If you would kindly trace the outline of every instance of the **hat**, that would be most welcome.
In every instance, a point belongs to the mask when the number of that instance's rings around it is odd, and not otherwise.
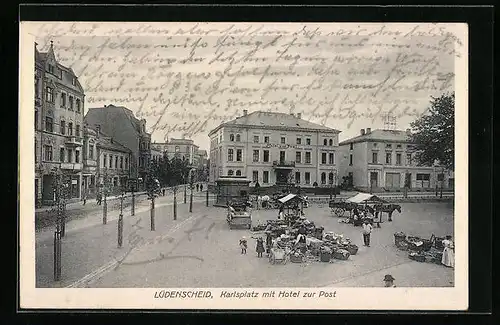
[[[386,276],[385,274],[384,281],[393,281],[395,280],[392,275],[388,274]]]
[[[242,236],[242,239],[246,239],[246,237],[244,236]]]

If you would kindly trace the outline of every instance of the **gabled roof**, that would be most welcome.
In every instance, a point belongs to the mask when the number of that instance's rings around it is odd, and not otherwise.
[[[103,135],[98,138],[98,141],[97,146],[103,148],[111,149],[113,150],[125,152],[130,153],[131,151],[130,149],[121,144],[112,138]]]
[[[117,128],[125,127],[128,123],[138,135],[140,132],[140,122],[133,114],[130,110],[125,107],[121,106],[108,105],[104,107],[89,108],[87,113],[84,118],[85,122],[86,122],[90,125],[101,125],[101,130],[105,132],[113,133],[109,131],[111,125]]]
[[[341,133],[341,131],[318,124],[307,121],[299,118],[295,115],[275,112],[257,111],[241,116],[233,120],[221,124],[210,132],[209,135],[215,132],[222,127],[239,126],[248,126],[282,129],[288,128],[299,129],[308,129],[317,131]]]
[[[408,135],[406,131],[398,130],[389,130],[377,129],[372,131],[367,134],[357,136],[343,141],[338,144],[343,145],[352,143],[365,142],[365,141],[398,142],[406,143],[410,142]]]

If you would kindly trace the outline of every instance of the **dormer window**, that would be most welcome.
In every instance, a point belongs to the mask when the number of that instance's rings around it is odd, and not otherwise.
[[[75,86],[76,86],[76,77],[72,77],[72,85]]]

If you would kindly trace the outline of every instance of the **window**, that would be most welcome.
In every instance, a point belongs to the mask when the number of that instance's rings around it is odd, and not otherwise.
[[[89,159],[93,159],[94,153],[94,146],[93,144],[89,144],[88,149],[89,147],[88,152],[88,157]]]
[[[388,152],[386,154],[386,164],[391,164],[392,157],[392,153]]]
[[[398,148],[402,148],[402,145],[401,144],[397,144],[396,148],[397,147]]]
[[[241,170],[237,170],[236,172],[236,176],[241,176]]]
[[[373,147],[377,147],[377,143],[373,143]]]
[[[305,162],[306,164],[310,164],[311,162],[311,152],[306,152],[305,155]]]
[[[392,148],[392,144],[386,144],[386,148]]]
[[[263,171],[263,183],[269,183],[269,171]]]
[[[253,142],[255,143],[259,143],[259,136],[254,136]]]
[[[228,161],[233,161],[233,149],[228,149]]]
[[[350,143],[350,150],[353,150],[353,143]]]
[[[401,165],[401,160],[402,156],[401,153],[397,153],[396,156],[396,165]]]
[[[264,136],[264,143],[269,143],[269,136]]]
[[[76,127],[76,136],[79,137],[80,135],[80,125],[77,124]]]
[[[258,162],[259,160],[259,150],[253,150],[253,162]]]
[[[349,165],[352,166],[353,164],[353,154],[350,154],[350,156]]]
[[[242,161],[242,151],[241,149],[237,149],[236,154],[236,161]]]
[[[296,156],[295,161],[297,163],[301,163],[301,152],[296,152]]]
[[[110,153],[109,158],[109,168],[112,168],[113,158],[113,157]],[[143,159],[141,156],[141,160],[143,161]]]
[[[123,169],[123,156],[121,156],[120,159],[120,169]]]
[[[419,187],[426,187],[426,188],[430,187],[430,174],[418,174],[417,172],[416,177],[416,186]]]
[[[236,142],[240,142],[241,141],[241,137],[240,134],[237,134],[236,137]]]
[[[378,162],[378,153],[376,152],[372,152],[372,162],[373,164],[377,164]]]
[[[75,86],[76,84],[76,79],[74,76],[72,79],[72,85]]]
[[[323,143],[325,147],[326,145],[327,147],[327,139],[324,139]]]
[[[49,132],[53,132],[53,119],[50,117],[46,117],[45,122],[45,130]]]
[[[305,172],[305,184],[310,184],[310,172]]]
[[[68,135],[72,136],[73,134],[73,123],[71,122],[69,123],[68,124]]]
[[[80,161],[80,151],[75,151],[75,163],[79,163]]]
[[[106,168],[107,164],[107,156],[105,153],[103,156],[103,167]]]
[[[326,153],[322,153],[322,159],[321,163],[324,164],[328,163],[327,162],[327,155]]]
[[[66,93],[61,93],[61,99],[60,103],[61,107],[65,107],[66,105]]]
[[[128,169],[128,157],[125,157],[125,169]]]
[[[326,184],[326,174],[327,173],[323,172],[321,174],[321,184]]]
[[[442,173],[438,174],[438,181],[442,182],[443,180],[444,182],[444,175],[445,174]]]
[[[329,146],[333,146],[333,141],[331,138],[329,141]]]
[[[46,145],[44,147],[44,160],[48,161],[52,161],[53,155],[52,150],[52,146]]]
[[[269,150],[263,150],[263,161],[265,162],[269,162]]]
[[[295,172],[295,182],[296,184],[300,184],[301,180],[301,176],[300,172]]]
[[[412,155],[411,153],[406,155],[406,159],[407,165],[411,165],[412,163]]]
[[[53,88],[49,87],[47,87],[46,90],[46,98],[47,102],[53,103],[54,101],[54,92]]]
[[[329,153],[329,164],[333,164],[331,165],[335,164],[334,159],[335,161],[334,157],[334,153]]]
[[[328,177],[329,179],[329,184],[333,184],[334,176],[335,175],[331,172],[330,172]]]
[[[301,143],[301,138],[299,137],[297,137],[296,142],[296,144],[300,145]]]
[[[234,175],[234,171],[232,170],[228,170],[228,176],[233,176]]]
[[[254,183],[258,182],[258,171],[253,171],[252,174],[252,179]]]
[[[235,139],[235,138],[234,134],[230,134],[230,141],[234,141]]]
[[[65,127],[66,129],[65,121],[61,120],[60,123],[60,133],[63,135],[65,135]]]
[[[64,162],[65,160],[65,152],[64,148],[60,148],[60,152],[59,154],[60,158],[60,162]]]
[[[81,108],[81,103],[80,99],[76,99],[76,111],[79,112],[80,112]]]
[[[73,154],[72,149],[68,149],[67,152],[67,162],[70,163],[72,162],[72,158]]]
[[[281,144],[285,144],[286,142],[286,141],[285,137],[281,137],[280,142],[281,140]]]
[[[311,139],[309,138],[306,139],[306,144],[309,145],[311,145]]]
[[[118,156],[115,156],[115,165],[114,165],[117,170],[118,167]]]
[[[69,96],[69,109],[72,110],[73,110],[74,106],[73,108],[74,101],[73,103],[73,96]]]

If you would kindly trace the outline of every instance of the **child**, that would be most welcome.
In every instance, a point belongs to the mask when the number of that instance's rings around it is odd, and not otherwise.
[[[264,247],[263,240],[260,236],[257,240],[256,251],[258,255],[259,258],[262,257],[263,252],[265,251]]]
[[[247,242],[246,237],[243,236],[241,240],[240,238],[239,244],[241,249],[241,254],[246,254],[247,246]]]

